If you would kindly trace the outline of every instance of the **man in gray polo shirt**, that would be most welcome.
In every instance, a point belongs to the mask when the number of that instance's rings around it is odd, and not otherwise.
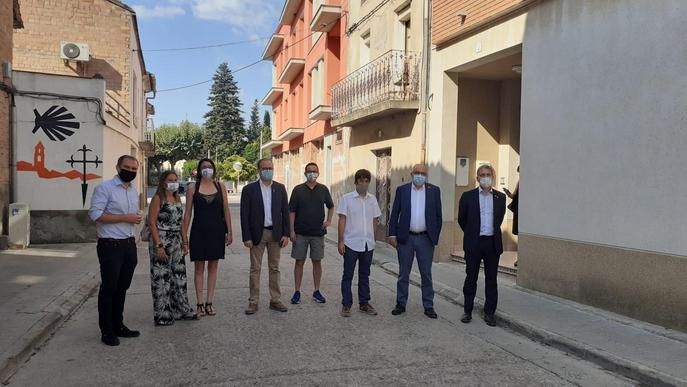
[[[301,295],[300,291],[306,257],[309,249],[313,268],[314,293],[312,298],[317,302],[325,304],[326,300],[319,290],[322,273],[321,261],[324,257],[324,236],[334,214],[334,205],[328,188],[316,181],[319,174],[319,169],[316,163],[308,163],[305,168],[306,182],[294,187],[289,204],[290,212],[292,251],[292,256],[296,261],[294,271],[295,291],[290,303],[295,304],[300,303]],[[324,210],[325,205],[328,209],[326,222]]]

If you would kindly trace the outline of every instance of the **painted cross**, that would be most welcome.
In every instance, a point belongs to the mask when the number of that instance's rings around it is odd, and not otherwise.
[[[73,168],[75,164],[81,163],[83,168],[82,177],[82,182],[81,186],[82,190],[82,203],[84,207],[88,188],[87,179],[86,181],[87,173],[86,169],[88,164],[94,164],[97,169],[98,165],[104,163],[98,159],[100,158],[96,155],[94,160],[87,160],[86,156],[87,152],[92,152],[92,150],[87,148],[85,143],[82,148],[77,150],[77,152],[82,152],[83,156],[81,160],[74,160],[74,155],[70,156],[70,160],[65,161],[69,163]]]
[[[35,108],[34,111],[35,119],[34,121],[35,125],[32,133],[35,133],[40,127],[50,140],[54,141],[58,140],[63,141],[69,136],[74,135],[74,129],[80,129],[80,123],[76,121],[70,121],[76,117],[71,113],[69,113],[65,107],[59,107],[54,105],[41,115]]]

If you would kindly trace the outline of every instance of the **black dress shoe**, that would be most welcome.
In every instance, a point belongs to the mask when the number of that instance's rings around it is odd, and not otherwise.
[[[438,315],[437,314],[433,308],[426,308],[424,312],[424,314],[428,317],[432,319],[437,319]]]
[[[488,326],[496,326],[496,320],[494,315],[492,314],[485,314],[484,316],[484,320]]]
[[[468,323],[470,323],[472,319],[472,315],[468,313],[464,313],[460,321],[467,324]]]
[[[120,345],[120,342],[117,336],[112,334],[102,334],[101,339],[101,341],[105,344],[109,346],[116,346]]]
[[[399,315],[405,312],[406,311],[406,307],[402,305],[398,304],[397,303],[395,307],[392,311],[392,315]]]
[[[116,336],[120,337],[129,338],[139,337],[140,336],[140,332],[139,331],[131,330],[125,326],[123,326],[117,331],[116,332]]]

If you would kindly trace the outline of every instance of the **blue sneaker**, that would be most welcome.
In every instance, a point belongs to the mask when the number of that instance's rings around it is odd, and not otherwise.
[[[313,293],[313,300],[319,303],[326,303],[326,300],[319,290],[318,290]]]
[[[291,304],[299,304],[301,296],[300,291],[295,291],[291,299]]]

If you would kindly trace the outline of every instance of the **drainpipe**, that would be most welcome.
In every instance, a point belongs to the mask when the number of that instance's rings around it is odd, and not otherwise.
[[[420,163],[427,163],[427,148],[426,150],[428,127],[428,122],[427,118],[429,103],[429,98],[430,86],[429,88],[430,74],[431,32],[431,24],[432,1],[426,1],[423,7],[423,44],[422,67],[422,85],[423,89],[421,95],[421,117],[422,123],[421,146],[421,152]]]

